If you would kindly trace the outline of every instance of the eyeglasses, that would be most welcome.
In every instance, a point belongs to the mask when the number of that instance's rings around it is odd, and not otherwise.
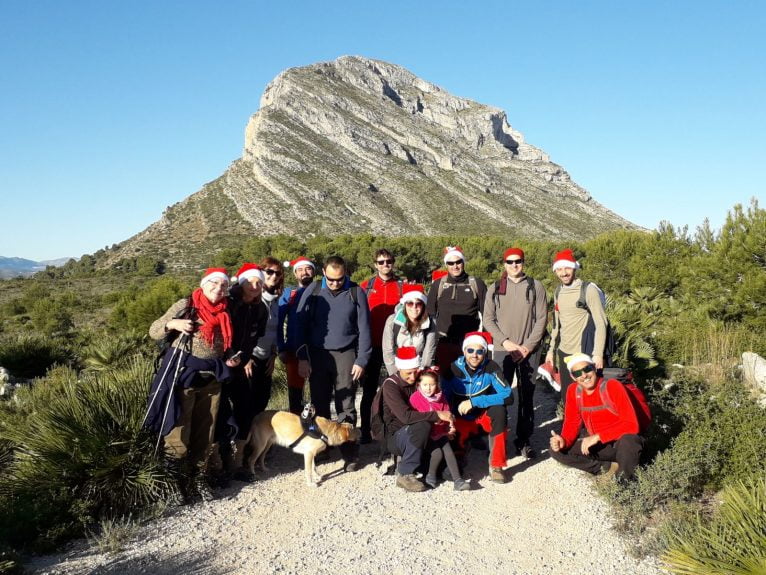
[[[466,353],[470,355],[475,353],[476,355],[483,356],[486,352],[487,351],[483,348],[466,348]]]
[[[593,365],[588,364],[581,369],[575,370],[571,370],[571,374],[576,378],[578,378],[585,374],[591,373],[591,372],[595,371],[595,366]]]
[[[394,261],[394,259],[382,259],[376,261],[377,265],[393,265]]]
[[[509,265],[520,265],[524,264],[524,259],[518,259],[516,260],[505,260],[505,263]]]
[[[408,301],[404,303],[407,307],[424,306],[424,303],[421,301]]]
[[[280,275],[282,274],[281,270],[267,269],[264,270],[264,271],[267,276],[271,276],[275,274]]]
[[[463,264],[463,260],[461,259],[462,260],[451,261],[445,262],[447,266],[451,267],[456,266]]]

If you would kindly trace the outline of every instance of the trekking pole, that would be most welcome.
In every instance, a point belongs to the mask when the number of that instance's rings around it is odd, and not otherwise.
[[[154,452],[156,457],[158,452],[160,443],[163,437],[162,432],[166,423],[169,407],[173,399],[174,390],[177,383],[183,358],[183,349],[178,357],[172,382],[170,386],[161,424],[159,430],[157,443]],[[179,350],[190,342],[188,334],[183,333],[181,337],[178,348]]]
[[[172,365],[178,358],[179,347],[174,347],[169,360],[165,366],[165,370],[161,377],[148,406],[147,410],[142,422],[141,427],[143,427],[146,422],[151,411],[154,403],[165,381],[165,379]]]

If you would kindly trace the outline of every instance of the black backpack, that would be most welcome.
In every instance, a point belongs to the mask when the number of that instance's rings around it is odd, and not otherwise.
[[[370,428],[372,438],[376,441],[383,443],[385,442],[386,425],[383,419],[383,387],[390,378],[386,378],[377,391],[371,407]]]

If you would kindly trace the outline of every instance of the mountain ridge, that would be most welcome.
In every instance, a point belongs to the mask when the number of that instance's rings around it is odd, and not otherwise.
[[[171,263],[200,263],[207,252],[225,247],[224,237],[285,234],[305,237],[312,234],[363,233],[397,236],[405,235],[492,234],[535,238],[584,239],[615,228],[639,228],[598,203],[543,151],[526,142],[522,133],[510,127],[505,111],[452,95],[395,64],[354,56],[344,56],[336,60],[282,71],[264,90],[259,109],[248,121],[242,155],[221,175],[184,200],[167,208],[158,221],[108,252],[106,262],[139,255],[158,254]]]

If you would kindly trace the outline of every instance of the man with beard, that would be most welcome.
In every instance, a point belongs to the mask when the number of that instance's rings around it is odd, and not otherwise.
[[[482,324],[481,318],[487,289],[485,284],[481,279],[470,276],[465,272],[466,259],[461,247],[445,247],[443,260],[447,268],[447,274],[433,282],[428,294],[427,313],[435,319],[439,338],[436,355],[438,365],[442,373],[448,373],[452,362],[461,355],[461,345],[466,334],[480,329]]]
[[[297,324],[296,313],[298,304],[305,288],[312,284],[315,271],[314,265],[308,258],[300,257],[289,262],[285,262],[285,267],[291,266],[298,285],[286,287],[278,300],[277,345],[280,359],[285,366],[287,378],[289,406],[290,412],[299,415],[303,408],[303,394],[305,378],[300,376],[298,369],[298,360],[296,354],[296,334]]]
[[[602,291],[594,283],[589,283],[585,291],[585,301],[581,303],[582,280],[576,277],[577,270],[581,267],[570,248],[556,253],[552,268],[561,283],[554,297],[554,318],[550,347],[545,360],[553,364],[555,352],[561,380],[561,400],[566,403],[567,389],[573,381],[568,370],[565,366],[564,358],[576,354],[585,354],[591,356],[596,369],[600,372],[606,364],[605,355],[608,330]]]

